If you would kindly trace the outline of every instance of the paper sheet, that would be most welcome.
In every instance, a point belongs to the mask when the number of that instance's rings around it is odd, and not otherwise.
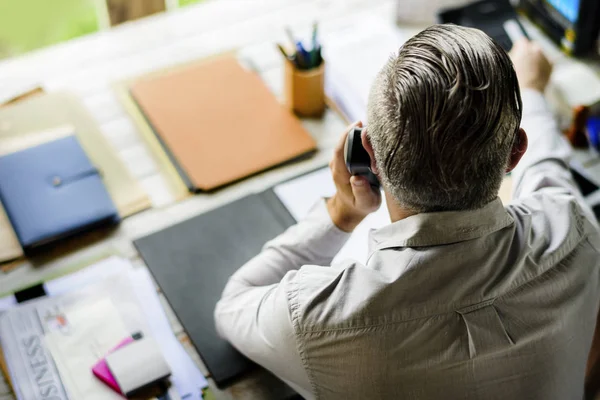
[[[175,336],[161,304],[154,284],[146,268],[134,268],[128,260],[116,256],[112,256],[81,270],[45,283],[44,287],[49,297],[54,297],[70,293],[83,288],[93,287],[99,282],[117,277],[119,282],[124,278],[130,290],[125,296],[131,296],[131,290],[136,298],[139,306],[134,310],[129,307],[125,309],[119,308],[119,312],[127,314],[131,320],[131,313],[142,312],[136,317],[144,320],[144,325],[150,334],[159,344],[160,348],[172,371],[171,381],[181,397],[187,400],[202,400],[201,390],[209,385],[207,381],[184,348]],[[17,305],[14,296],[8,296],[0,299],[0,312],[10,309]],[[129,334],[132,328],[127,324],[125,336]],[[112,304],[121,304],[113,299]],[[86,311],[91,316],[95,315],[90,311]],[[172,399],[178,398],[171,394]]]
[[[23,251],[13,228],[1,202],[0,204],[0,262],[12,260],[22,256],[23,255]]]
[[[324,60],[327,60],[326,89],[328,94],[350,121],[360,120],[366,121],[366,111],[368,98],[371,85],[380,70],[392,54],[397,52],[399,48],[416,31],[401,30],[388,21],[378,17],[371,17],[358,21],[349,21],[347,26],[328,34],[323,35]]]
[[[551,83],[569,106],[574,107],[582,105],[593,105],[600,100],[600,76],[588,66],[580,62],[573,62],[557,64],[552,75]]]
[[[36,132],[28,133],[18,136],[14,136],[0,137],[0,156],[22,151],[48,142],[53,141],[67,137],[76,133],[74,127],[69,125],[65,125],[50,129]]]
[[[422,23],[428,25],[433,24],[437,22],[437,15],[440,10],[459,7],[468,4],[471,0],[403,0],[401,1],[397,1],[397,19],[404,23],[411,23],[409,24]]]
[[[117,309],[108,297],[95,302],[79,305],[65,312],[67,324],[59,329],[50,332],[45,335],[45,342],[59,371],[63,384],[66,388],[71,399],[90,400],[122,400],[121,396],[105,385],[90,372],[93,365],[130,334],[125,327]]]
[[[146,268],[138,268],[129,271],[129,276],[139,301],[154,339],[159,343],[162,353],[170,367],[172,372],[171,381],[177,389],[182,399],[189,400],[202,400],[201,389],[208,386],[208,382],[191,359],[182,345],[174,335],[166,315],[162,307],[149,272]]]
[[[297,221],[304,218],[314,204],[322,198],[330,196],[336,192],[329,168],[325,168],[279,185],[274,188],[276,194]],[[384,199],[379,210],[365,218],[354,231],[350,238],[334,259],[333,264],[347,259],[354,259],[366,264],[368,253],[368,239],[370,230],[382,227],[391,222]]]

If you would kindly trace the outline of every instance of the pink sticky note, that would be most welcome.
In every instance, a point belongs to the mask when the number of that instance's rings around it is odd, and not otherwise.
[[[116,392],[120,394],[123,394],[116,380],[113,376],[109,369],[105,358],[103,358],[95,364],[92,369],[93,374],[104,383]],[[134,341],[133,337],[128,337],[121,342],[114,348],[110,350],[109,354],[121,348]]]

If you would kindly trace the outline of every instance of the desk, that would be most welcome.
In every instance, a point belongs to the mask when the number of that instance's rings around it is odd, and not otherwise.
[[[103,253],[116,251],[131,259],[137,267],[144,267],[132,244],[133,240],[256,191],[260,191],[289,178],[327,164],[345,124],[337,114],[329,109],[322,120],[303,122],[318,143],[319,151],[312,159],[266,172],[209,195],[199,194],[174,204],[165,180],[132,121],[120,103],[113,87],[114,83],[154,70],[198,59],[212,54],[238,49],[244,58],[250,59],[267,84],[278,96],[282,95],[282,61],[272,42],[285,40],[283,26],[289,25],[296,30],[307,29],[317,16],[323,30],[333,29],[346,18],[372,13],[391,20],[395,14],[395,0],[215,0],[169,13],[160,14],[119,26],[109,31],[88,36],[12,59],[0,62],[0,92],[11,92],[38,84],[48,91],[68,90],[79,96],[131,172],[142,184],[152,199],[153,208],[124,220],[118,230],[102,241],[59,260],[36,266],[28,264],[0,277],[2,292],[36,281],[41,277],[59,272],[63,264],[87,260]],[[282,384],[264,371],[257,371],[224,391],[219,391],[211,384],[217,399],[259,399],[280,398],[286,390]],[[201,367],[206,372],[171,310],[163,300],[175,332]],[[569,63],[551,44],[544,42],[553,60],[562,63]],[[0,400],[11,399],[8,395],[3,396],[0,382]]]

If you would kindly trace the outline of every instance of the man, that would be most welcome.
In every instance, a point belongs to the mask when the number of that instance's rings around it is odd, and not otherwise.
[[[429,28],[408,41],[383,68],[372,87],[368,108],[368,126],[361,139],[372,160],[372,168],[382,183],[392,224],[371,233],[370,254],[366,265],[350,260],[340,265],[328,266],[351,232],[370,213],[379,207],[381,199],[362,178],[348,175],[343,159],[343,137],[330,165],[338,193],[317,205],[309,216],[266,245],[263,251],[232,276],[215,311],[217,328],[237,349],[287,382],[305,398],[332,399],[577,399],[583,398],[585,365],[593,334],[600,295],[599,255],[600,241],[598,225],[574,183],[566,164],[571,152],[542,96],[552,68],[535,43],[518,43],[513,51],[514,68],[508,55],[495,42],[478,30],[442,25]],[[512,171],[515,199],[506,206],[496,197],[504,175]]]

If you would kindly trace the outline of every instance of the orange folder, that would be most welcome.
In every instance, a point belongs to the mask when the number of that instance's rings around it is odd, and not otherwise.
[[[317,145],[297,118],[276,99],[257,74],[242,67],[234,56],[224,56],[156,76],[143,78],[130,85],[130,93],[151,126],[190,191],[208,191],[276,166],[314,151]]]

